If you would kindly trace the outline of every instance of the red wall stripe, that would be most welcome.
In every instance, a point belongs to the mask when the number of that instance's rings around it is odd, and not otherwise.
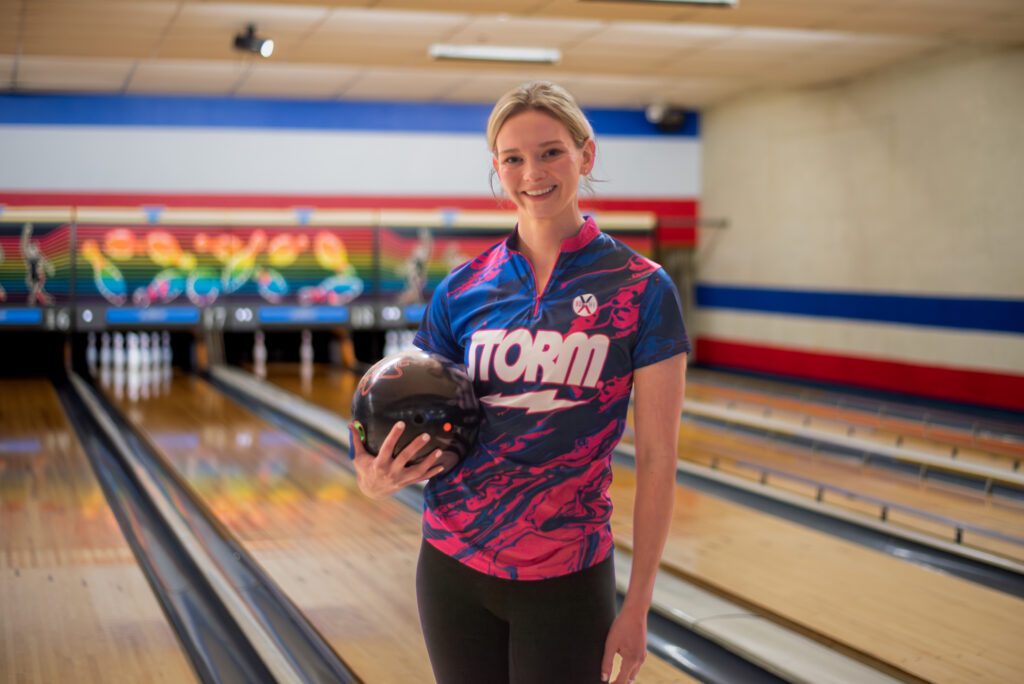
[[[929,398],[1024,411],[1024,376],[971,370],[965,370],[865,358],[825,354],[747,344],[718,339],[701,337],[696,340],[696,361],[705,365],[789,376],[812,380],[845,384],[870,389],[905,393]]]

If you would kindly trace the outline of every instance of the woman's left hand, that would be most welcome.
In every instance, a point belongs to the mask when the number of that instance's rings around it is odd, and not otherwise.
[[[610,681],[615,654],[619,654],[622,660],[618,676],[613,684],[633,684],[646,657],[647,629],[647,619],[646,610],[637,610],[625,604],[613,624],[606,639],[604,657],[602,663],[602,682]]]

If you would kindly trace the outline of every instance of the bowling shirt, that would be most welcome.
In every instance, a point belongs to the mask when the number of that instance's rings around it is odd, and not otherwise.
[[[449,274],[435,291],[413,344],[466,365],[483,415],[477,443],[469,455],[449,473],[432,478],[425,487],[424,539],[439,550],[480,572],[503,579],[542,580],[584,570],[610,557],[613,547],[610,519],[611,455],[625,428],[634,370],[690,350],[676,287],[661,267],[599,230],[594,220],[588,217],[577,235],[564,241],[548,285],[538,294],[532,265],[517,247],[517,232]]]

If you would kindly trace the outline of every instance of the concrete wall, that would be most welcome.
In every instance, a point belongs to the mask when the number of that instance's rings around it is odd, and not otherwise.
[[[702,214],[729,219],[728,229],[703,232],[696,260],[699,310],[695,322],[704,343],[702,358],[740,367],[876,386],[888,379],[892,388],[936,396],[932,383],[960,384],[942,391],[950,399],[983,400],[995,388],[1002,397],[1024,377],[1024,49],[989,51],[963,49],[936,55],[884,72],[822,89],[759,93],[703,112]]]

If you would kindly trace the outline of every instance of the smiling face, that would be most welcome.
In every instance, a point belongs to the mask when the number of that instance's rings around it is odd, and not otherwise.
[[[517,207],[521,222],[530,221],[570,232],[581,225],[582,219],[577,200],[579,178],[590,173],[594,159],[594,143],[592,139],[585,142],[581,149],[576,146],[566,126],[548,114],[537,110],[527,110],[508,118],[497,134],[493,163],[505,192]]]

